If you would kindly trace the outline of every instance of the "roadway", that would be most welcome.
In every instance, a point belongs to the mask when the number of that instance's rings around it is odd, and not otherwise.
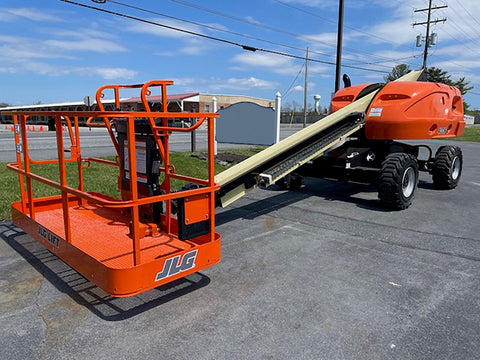
[[[160,359],[386,359],[478,359],[480,339],[480,158],[480,143],[452,143],[463,148],[465,165],[458,189],[448,191],[434,190],[429,174],[422,173],[416,198],[409,209],[397,213],[380,208],[375,188],[318,179],[306,179],[306,186],[297,191],[282,191],[274,186],[267,190],[255,190],[225,209],[218,209],[216,231],[222,235],[222,260],[220,264],[176,282],[130,298],[112,298],[94,286],[9,222],[0,224],[0,343],[3,359],[128,359],[133,358]],[[430,141],[434,148],[450,142]]]
[[[107,156],[116,155],[109,135],[105,128],[100,129],[96,128],[91,130],[87,128],[80,128],[82,155],[86,157],[99,156]],[[34,132],[32,131],[28,133],[29,154],[32,158],[37,160],[42,159],[52,159],[57,158],[56,141],[56,137],[54,132]],[[14,136],[12,132],[3,130],[0,133],[0,161],[8,162],[16,160],[14,140]],[[170,143],[171,151],[178,152],[191,151],[191,135],[186,133],[174,133],[170,138]],[[206,150],[207,142],[206,130],[196,130],[196,140],[197,150]],[[282,139],[301,129],[301,125],[282,125],[280,134]],[[219,149],[225,149],[245,146],[237,144],[221,144],[217,145]],[[69,144],[68,132],[64,132],[64,139],[65,144]]]

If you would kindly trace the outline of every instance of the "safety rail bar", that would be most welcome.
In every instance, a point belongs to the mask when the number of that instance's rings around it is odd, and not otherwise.
[[[202,194],[209,194],[209,221],[211,241],[215,239],[214,226],[215,193],[220,187],[214,181],[214,120],[219,114],[207,113],[151,112],[146,98],[150,93],[147,86],[162,86],[162,100],[166,111],[166,85],[173,83],[168,81],[152,81],[141,85],[103,86],[97,92],[97,101],[105,88],[113,88],[117,100],[119,88],[142,88],[141,96],[146,110],[133,112],[117,111],[6,111],[1,113],[13,116],[15,131],[16,163],[7,164],[7,168],[16,172],[19,176],[22,212],[29,212],[30,218],[35,219],[35,204],[37,199],[33,198],[32,180],[46,184],[61,191],[65,238],[71,244],[71,230],[68,201],[74,196],[102,207],[131,209],[131,235],[133,239],[133,247],[134,265],[141,264],[140,251],[140,231],[139,206],[164,201],[166,205],[165,215],[166,233],[171,234],[172,226],[171,200]],[[110,165],[119,166],[120,148],[110,125],[111,118],[126,118],[128,145],[124,145],[128,153],[129,189],[130,199],[109,199],[84,191],[83,178],[83,168],[92,161]],[[148,119],[164,165],[160,170],[165,176],[160,187],[165,190],[165,194],[139,198],[137,186],[137,177],[135,143],[135,121],[139,118]],[[170,163],[169,152],[168,135],[173,132],[190,132],[196,130],[203,122],[207,122],[208,162],[208,179],[206,180],[175,173],[175,167]],[[107,160],[81,156],[78,117],[103,118],[118,154],[116,162]],[[29,116],[43,116],[55,117],[58,160],[32,160],[29,154],[26,121]],[[31,173],[30,164],[54,164],[58,163],[60,178],[59,182]],[[66,166],[70,162],[78,162],[78,188],[67,186]],[[176,192],[171,192],[170,182],[173,178],[198,184],[204,187]],[[188,128],[168,127],[168,118],[198,118],[198,122]],[[65,157],[62,122],[66,121],[70,142],[70,158]],[[154,118],[162,119],[162,125],[155,124]],[[120,166],[120,177],[124,177]],[[27,186],[25,190],[24,177]]]
[[[63,186],[59,183],[44,177],[30,173],[28,173],[24,170],[18,168],[18,164],[12,163],[7,164],[7,168],[25,176],[61,190],[65,189],[69,193],[78,197],[89,201],[98,205],[102,205],[109,208],[127,208],[133,206],[134,202],[131,200],[106,200],[105,198],[94,195],[90,193],[82,192],[77,189],[67,186]],[[186,191],[181,191],[168,194],[157,195],[139,199],[135,203],[139,205],[145,205],[156,202],[181,198],[185,197]],[[183,180],[194,182],[199,184],[207,186],[209,182],[196,178],[183,176],[179,176],[176,178]],[[198,195],[208,192],[203,188],[188,190],[189,196]],[[219,189],[219,184],[214,187],[215,191]]]

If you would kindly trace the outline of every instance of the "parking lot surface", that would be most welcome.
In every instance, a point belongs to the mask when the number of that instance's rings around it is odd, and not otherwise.
[[[130,298],[112,298],[94,286],[9,222],[0,225],[0,343],[3,359],[105,359],[109,358],[192,359],[480,359],[480,339],[480,143],[451,143],[462,147],[464,154],[464,169],[458,189],[448,191],[434,190],[429,174],[421,173],[419,188],[412,206],[405,211],[393,212],[380,208],[375,187],[308,178],[305,187],[297,191],[287,192],[275,188],[253,191],[230,207],[216,212],[217,232],[222,235],[222,260],[220,264],[173,283]],[[429,142],[434,148],[451,142]]]

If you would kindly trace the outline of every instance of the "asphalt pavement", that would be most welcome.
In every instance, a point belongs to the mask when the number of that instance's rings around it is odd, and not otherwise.
[[[480,359],[480,159],[480,143],[459,143],[464,153],[464,169],[458,189],[448,191],[434,190],[429,174],[422,173],[418,191],[412,206],[405,211],[393,212],[380,208],[375,188],[318,179],[306,179],[306,186],[297,191],[287,192],[274,187],[267,190],[255,190],[228,208],[217,210],[217,231],[222,237],[222,260],[220,264],[173,283],[130,298],[112,298],[94,286],[9,222],[0,225],[0,342],[2,359],[128,359],[135,358],[160,359]],[[433,148],[450,142],[431,141]]]

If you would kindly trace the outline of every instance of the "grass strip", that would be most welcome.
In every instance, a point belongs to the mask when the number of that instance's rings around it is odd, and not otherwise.
[[[448,140],[460,141],[479,142],[480,142],[480,125],[476,125],[465,128],[463,135],[459,137],[453,138],[449,138]]]
[[[119,169],[115,166],[91,162],[91,166],[83,171],[84,179],[84,190],[90,192],[99,192],[116,198],[120,198],[120,192],[117,185]],[[2,186],[0,186],[0,221],[10,220],[11,216],[10,207],[11,203],[20,200],[19,179],[16,173],[7,169],[5,162],[0,162],[0,179]],[[198,159],[191,156],[191,153],[173,153],[170,155],[171,163],[175,165],[176,173],[199,178],[206,179],[208,174],[208,170],[206,162]],[[55,181],[59,182],[59,171],[57,163],[47,165],[31,165],[31,172]],[[42,197],[56,195],[61,193],[56,189],[33,180],[32,185],[34,197]],[[72,187],[78,187],[78,172],[76,163],[70,163],[66,165],[67,179],[67,184]],[[185,182],[174,179],[172,181],[172,189],[177,190],[184,186]],[[228,167],[216,164],[214,172],[219,173]],[[106,157],[113,161],[113,157]]]

